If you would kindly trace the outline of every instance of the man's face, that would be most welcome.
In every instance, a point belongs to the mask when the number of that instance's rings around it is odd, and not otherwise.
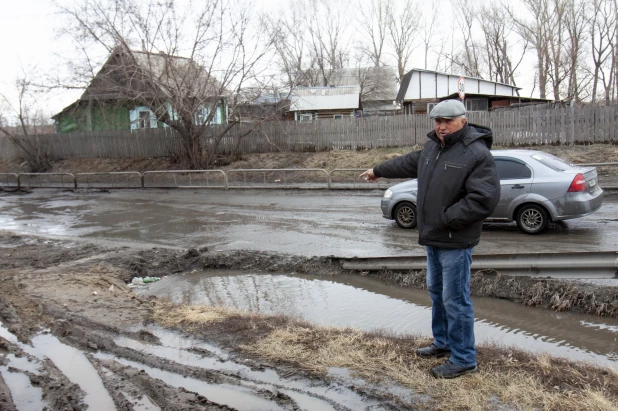
[[[438,137],[442,140],[446,135],[451,134],[461,129],[465,126],[466,122],[466,118],[462,116],[450,119],[440,118],[435,118],[435,130]]]

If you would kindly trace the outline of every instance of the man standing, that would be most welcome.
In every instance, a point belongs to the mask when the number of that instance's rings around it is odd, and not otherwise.
[[[454,378],[477,371],[474,329],[474,314],[470,294],[470,269],[474,247],[479,243],[483,220],[492,214],[500,198],[500,183],[493,157],[489,151],[493,141],[491,129],[467,123],[465,106],[457,100],[446,100],[436,105],[430,113],[435,122],[435,130],[428,134],[429,140],[422,149],[384,162],[360,175],[367,181],[374,181],[381,177],[392,178],[418,178],[417,204],[419,244],[426,246],[427,260],[427,285],[432,301],[432,329],[434,340],[430,346],[417,349],[416,354],[422,358],[450,357],[446,363],[432,369],[432,374],[437,378]]]

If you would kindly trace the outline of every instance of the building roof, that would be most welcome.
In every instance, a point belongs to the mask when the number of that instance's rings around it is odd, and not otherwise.
[[[533,103],[540,104],[544,103],[553,102],[553,99],[544,99],[531,97],[519,96],[505,96],[484,94],[474,93],[470,93],[466,92],[466,99],[475,98],[488,98],[494,100],[504,99],[517,100],[523,103]],[[441,99],[459,99],[458,93],[454,93],[450,95]]]
[[[343,109],[358,109],[360,106],[360,85],[351,85],[350,86],[308,87],[301,87],[297,88],[292,92],[290,97],[291,103],[290,111],[334,110]]]
[[[378,67],[366,67],[344,68],[327,70],[325,73],[315,70],[308,70],[302,73],[302,77],[298,83],[305,87],[310,87],[327,84],[327,86],[360,86],[361,90],[360,92],[362,101],[378,101],[382,100],[393,101],[397,95],[398,85],[396,72],[394,68],[389,66],[382,66]]]
[[[507,84],[486,80],[480,78],[447,73],[415,68],[404,75],[396,100],[399,102],[412,101],[426,99],[438,99],[457,94],[457,82],[460,77],[464,78],[466,94],[472,93],[488,95],[516,97],[517,91],[522,88]]]
[[[207,72],[205,68],[192,59],[160,53],[130,50],[116,47],[77,101],[66,107],[52,118],[72,109],[81,103],[92,100],[105,101],[142,100],[155,97],[162,100],[177,98],[192,97],[205,99],[211,97],[217,97],[226,92],[219,82]]]

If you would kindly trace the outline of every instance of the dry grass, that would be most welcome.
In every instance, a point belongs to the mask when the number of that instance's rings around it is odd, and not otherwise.
[[[241,159],[221,168],[225,170],[236,168],[323,168],[329,170],[337,168],[369,168],[386,160],[422,147],[410,147],[380,148],[364,150],[335,150],[327,152],[290,152],[262,153],[243,155]],[[53,162],[52,172],[94,172],[163,170],[182,169],[183,165],[168,158],[140,159],[85,158],[81,159],[71,159]],[[618,146],[607,144],[593,144],[591,145],[561,146],[544,145],[540,146],[523,146],[518,148],[529,148],[538,149],[551,153],[575,163],[604,162],[613,162],[618,161]],[[26,168],[17,164],[0,160],[0,172],[25,172]],[[508,147],[493,147],[497,149]]]
[[[179,325],[187,326],[190,328],[195,328],[215,323],[219,323],[233,316],[237,316],[242,314],[247,315],[249,314],[224,307],[198,306],[183,305],[177,306],[164,302],[155,305],[152,312],[153,320],[167,327],[175,327]]]
[[[618,373],[544,355],[539,356],[494,345],[479,346],[479,364],[480,372],[453,380],[435,380],[428,371],[444,360],[425,360],[415,357],[414,349],[428,343],[427,339],[412,337],[400,337],[378,334],[369,334],[353,329],[311,326],[290,320],[277,325],[268,317],[217,307],[191,307],[160,304],[155,307],[155,320],[166,326],[179,326],[207,331],[213,323],[218,323],[218,329],[225,329],[225,322],[242,318],[256,329],[269,329],[260,338],[240,340],[238,349],[259,358],[300,368],[317,375],[325,375],[329,367],[343,367],[351,370],[358,376],[372,383],[396,382],[414,392],[431,397],[428,402],[419,398],[418,403],[408,405],[416,409],[465,410],[515,409],[572,410],[618,410]]]

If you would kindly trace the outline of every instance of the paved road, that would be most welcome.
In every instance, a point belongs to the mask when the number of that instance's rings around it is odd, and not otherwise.
[[[424,249],[417,244],[417,230],[401,230],[394,222],[382,218],[379,208],[381,191],[359,192],[354,191],[216,190],[115,190],[110,192],[41,190],[26,194],[0,193],[0,229],[59,238],[74,238],[110,240],[117,244],[123,242],[185,247],[208,246],[216,250],[246,249],[310,255],[333,255],[341,257],[403,255],[424,255]],[[482,243],[476,249],[478,254],[502,253],[609,251],[618,249],[618,196],[608,196],[602,208],[593,215],[553,225],[543,235],[531,236],[521,233],[514,224],[485,224]]]

